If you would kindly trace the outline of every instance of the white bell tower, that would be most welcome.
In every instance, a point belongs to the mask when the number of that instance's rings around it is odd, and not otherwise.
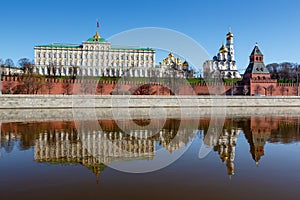
[[[235,60],[234,51],[233,35],[231,32],[230,28],[229,27],[229,31],[226,36],[226,47],[228,50],[228,58],[230,61],[234,61]]]

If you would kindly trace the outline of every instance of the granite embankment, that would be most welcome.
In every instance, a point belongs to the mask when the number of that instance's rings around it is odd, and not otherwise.
[[[292,96],[149,96],[147,95],[143,96],[131,95],[133,96],[125,95],[126,96],[118,95],[108,95],[104,96],[98,95],[0,95],[0,109],[38,109],[51,108],[55,109],[59,108],[132,108],[167,107],[179,108],[186,107],[296,107],[300,107],[300,97]]]

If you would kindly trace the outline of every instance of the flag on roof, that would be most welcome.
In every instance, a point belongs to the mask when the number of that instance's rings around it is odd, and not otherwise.
[[[97,28],[100,28],[100,24],[97,18]]]

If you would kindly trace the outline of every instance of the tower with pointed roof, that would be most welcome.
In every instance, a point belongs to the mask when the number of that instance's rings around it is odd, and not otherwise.
[[[234,38],[233,34],[229,31],[226,36],[226,45],[222,44],[221,48],[219,49],[219,53],[215,56],[214,56],[212,60],[209,60],[204,63],[203,68],[204,74],[204,78],[214,78],[218,77],[225,78],[241,78],[241,76],[238,71],[236,65],[234,49],[234,45],[233,38]]]
[[[263,56],[263,55],[259,48],[257,42],[251,54],[250,55],[250,62],[246,70],[243,78],[246,79],[254,78],[261,79],[270,79],[270,74],[264,63]]]
[[[257,42],[256,44],[250,55],[249,59],[250,61],[248,66],[243,76],[243,81],[244,85],[246,85],[250,87],[250,95],[254,95],[254,94],[266,96],[271,96],[273,92],[274,88],[276,88],[276,86],[277,80],[271,78],[269,70],[266,67],[264,63],[264,57],[260,49],[259,48]]]

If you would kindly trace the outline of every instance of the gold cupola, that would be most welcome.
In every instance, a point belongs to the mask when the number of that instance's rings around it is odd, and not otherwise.
[[[228,51],[228,50],[223,43],[221,47],[219,50],[220,53],[227,53]]]
[[[184,61],[182,65],[184,67],[188,67],[189,65],[187,61]]]
[[[92,37],[94,38],[93,41],[95,42],[99,42],[99,40],[101,37],[98,33],[98,31],[96,31],[96,34]]]
[[[227,39],[233,38],[233,34],[229,31],[226,36],[226,40]]]

